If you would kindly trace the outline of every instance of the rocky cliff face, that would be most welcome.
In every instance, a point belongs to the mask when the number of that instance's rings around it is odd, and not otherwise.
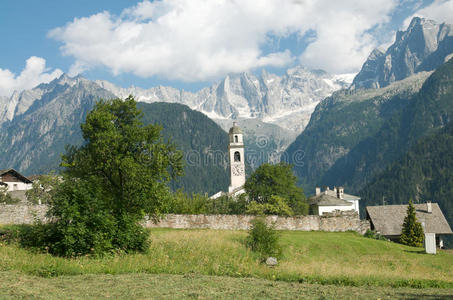
[[[377,132],[392,116],[410,103],[412,96],[417,93],[430,73],[426,72],[421,72],[403,80],[392,84],[384,88],[376,89],[341,90],[321,102],[313,113],[310,122],[305,129],[287,149],[282,155],[282,159],[294,165],[294,170],[305,190],[309,193],[314,191],[315,185],[321,185],[333,184],[324,180],[325,174],[333,167],[338,160],[346,157],[351,150],[363,141]],[[347,178],[353,175],[350,168],[343,168],[340,173]],[[344,185],[344,183],[336,182],[334,184]]]
[[[115,96],[92,82],[81,77],[71,78],[63,76],[47,84],[42,84],[34,89],[14,94],[9,100],[8,104],[3,112],[4,119],[0,127],[0,147],[2,151],[0,158],[0,166],[13,167],[28,174],[34,174],[46,172],[58,166],[60,159],[60,155],[63,151],[66,144],[79,144],[81,141],[80,124],[95,102],[101,98],[111,98]]]
[[[385,51],[377,49],[372,52],[363,66],[361,70],[354,79],[351,88],[378,88],[387,86],[393,82],[401,80],[421,71],[430,71],[435,69],[446,61],[448,57],[453,51],[453,25],[443,23],[438,25],[435,21],[414,17],[406,31],[401,31],[397,32],[395,42]]]
[[[160,86],[146,90],[134,87],[128,88],[120,88],[106,81],[96,81],[99,85],[121,98],[126,97],[131,94],[141,101],[150,103],[158,101],[182,103],[195,110],[202,112],[212,119],[217,120],[227,120],[251,118],[274,124],[286,129],[296,132],[301,132],[307,123],[311,114],[319,101],[339,89],[347,87],[351,83],[351,78],[346,76],[335,76],[319,70],[309,70],[300,66],[288,70],[285,75],[279,76],[263,71],[259,77],[249,73],[230,74],[221,81],[201,90],[196,93],[182,91],[169,87]]]

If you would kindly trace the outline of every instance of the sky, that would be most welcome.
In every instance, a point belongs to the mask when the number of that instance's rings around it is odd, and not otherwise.
[[[287,69],[296,65],[302,65],[311,69],[322,69],[333,74],[357,73],[369,54],[376,47],[388,47],[392,42],[397,30],[405,30],[413,16],[420,16],[442,22],[453,23],[453,0],[372,0],[191,0],[136,1],[128,0],[42,0],[38,1],[20,0],[0,0],[0,96],[9,96],[16,90],[30,89],[41,83],[50,81],[66,73],[71,76],[81,75],[91,80],[102,79],[123,87],[135,85],[146,89],[158,85],[168,85],[185,90],[194,91],[209,85],[230,73],[250,72],[259,73],[263,69],[276,74],[283,74]]]

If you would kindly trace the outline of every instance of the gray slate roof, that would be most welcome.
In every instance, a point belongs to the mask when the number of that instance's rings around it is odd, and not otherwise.
[[[352,203],[336,197],[327,194],[323,193],[313,196],[308,199],[308,201],[310,205],[326,206],[352,206]]]
[[[383,235],[400,235],[402,230],[402,226],[404,219],[407,214],[407,209],[408,205],[388,205],[384,206],[366,206],[367,215],[370,219],[376,231]],[[415,204],[417,221],[425,225],[424,231],[426,232],[440,234],[453,234],[453,233],[441,210],[437,203],[432,203],[432,213],[427,213],[427,204]]]
[[[361,198],[357,196],[349,194],[344,193],[343,195],[343,199],[346,200],[350,201],[357,200],[361,200]]]

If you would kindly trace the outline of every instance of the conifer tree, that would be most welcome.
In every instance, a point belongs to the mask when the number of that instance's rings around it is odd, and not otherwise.
[[[409,200],[409,204],[407,210],[407,215],[404,220],[402,229],[402,233],[400,237],[400,243],[410,246],[419,247],[423,246],[424,234],[423,229],[421,223],[417,221],[415,210],[412,200]]]

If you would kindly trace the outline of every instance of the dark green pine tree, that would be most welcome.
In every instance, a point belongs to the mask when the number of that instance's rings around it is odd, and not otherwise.
[[[400,237],[400,243],[410,246],[419,247],[423,246],[424,234],[423,229],[421,223],[417,221],[415,210],[412,200],[409,200],[409,203],[407,211],[407,215],[404,220],[402,229],[402,233]]]

